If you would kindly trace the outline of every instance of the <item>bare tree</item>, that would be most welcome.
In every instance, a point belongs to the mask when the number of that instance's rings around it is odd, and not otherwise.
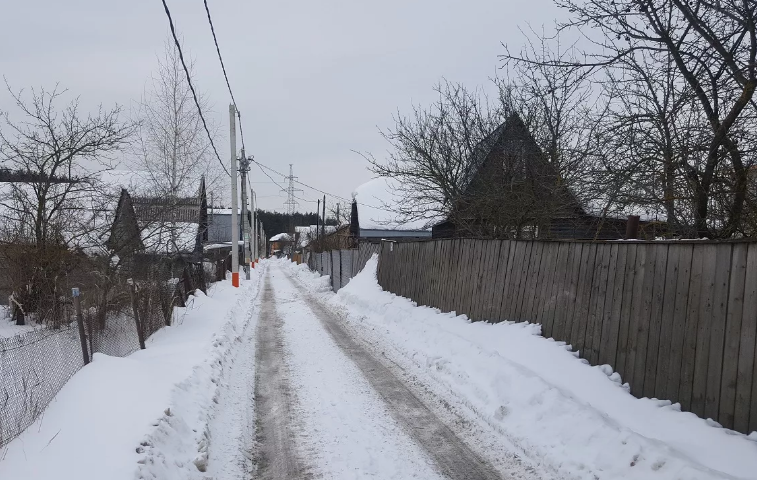
[[[456,203],[462,196],[477,168],[477,155],[482,143],[513,109],[509,103],[494,107],[479,90],[470,91],[460,84],[445,81],[434,87],[439,97],[430,107],[414,106],[412,116],[396,115],[394,127],[381,133],[393,148],[386,160],[380,160],[367,155],[372,171],[380,176],[395,178],[399,189],[395,193],[399,201],[396,206],[384,206],[396,210],[397,221],[425,220],[429,222],[449,217],[455,210]]]
[[[646,72],[651,75],[660,64],[672,66],[676,88],[683,84],[689,89],[694,100],[687,111],[697,122],[691,125],[692,135],[700,136],[699,146],[689,151],[687,141],[669,168],[683,171],[692,194],[692,219],[697,236],[728,237],[744,233],[743,218],[747,195],[748,169],[753,157],[750,146],[740,142],[753,126],[755,112],[754,93],[757,83],[757,5],[748,1],[617,0],[610,2],[599,0],[556,0],[555,4],[572,12],[571,19],[559,25],[559,31],[576,30],[591,42],[592,47],[584,52],[586,57],[580,62],[533,58],[525,54],[512,59],[537,65],[552,65],[570,69],[580,66],[590,69],[627,69],[631,57],[655,61]],[[668,194],[673,191],[668,183]],[[636,66],[645,66],[637,61]]]
[[[102,240],[103,227],[101,202],[103,193],[99,180],[100,173],[109,168],[109,155],[123,149],[133,131],[130,124],[119,121],[120,107],[105,111],[101,106],[96,113],[87,115],[80,112],[77,98],[61,108],[58,103],[65,92],[56,88],[52,90],[32,90],[30,97],[7,88],[24,120],[12,121],[7,111],[3,116],[6,124],[0,131],[0,164],[6,169],[26,173],[25,181],[5,183],[0,196],[0,222],[3,226],[2,237],[7,261],[22,264],[26,275],[9,279],[12,288],[28,297],[24,302],[36,309],[41,298],[58,299],[60,276],[67,274],[78,263],[75,249],[91,247]]]
[[[205,131],[176,48],[173,42],[166,41],[162,57],[158,59],[158,71],[148,84],[140,104],[139,113],[139,142],[137,150],[138,166],[149,175],[151,195],[178,197],[195,195],[201,177],[205,176],[207,189],[211,191],[220,179],[220,173],[214,160],[212,147]],[[210,111],[211,107],[206,96],[200,93],[197,98],[204,112]],[[193,62],[189,62],[187,66],[191,75],[194,70]],[[211,126],[211,133],[216,134],[216,129]]]

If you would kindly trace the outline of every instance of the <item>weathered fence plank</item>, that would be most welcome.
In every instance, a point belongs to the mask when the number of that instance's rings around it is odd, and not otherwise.
[[[722,369],[722,374],[719,380],[721,385],[719,411],[717,417],[720,424],[727,428],[734,428],[734,422],[741,328],[743,313],[748,244],[733,244],[729,288],[727,303],[727,310],[726,325],[724,333],[724,345]]]
[[[591,294],[591,288],[595,265],[596,245],[585,245],[582,251],[580,262],[579,275],[579,283],[576,295],[576,304],[573,313],[574,318],[572,323],[570,341],[574,351],[578,351],[583,356],[584,354],[586,331],[589,318],[589,309]]]
[[[667,252],[667,265],[665,269],[664,288],[664,295],[660,303],[661,307],[659,316],[652,319],[659,324],[659,333],[656,348],[657,352],[656,369],[653,381],[648,368],[647,376],[650,386],[645,385],[645,395],[649,397],[665,398],[664,393],[667,387],[668,375],[670,364],[671,347],[673,335],[673,324],[676,296],[676,281],[679,274],[681,249],[674,245],[670,245]],[[654,343],[654,335],[650,339]]]
[[[531,267],[529,270],[529,274],[526,289],[526,296],[524,300],[523,315],[526,320],[530,322],[533,322],[535,318],[535,309],[534,302],[536,295],[543,251],[544,251],[544,242],[534,242],[533,250],[531,258]]]
[[[611,244],[609,250],[609,255],[607,263],[607,284],[603,310],[604,314],[602,319],[600,332],[599,349],[597,360],[597,364],[610,364],[615,362],[607,360],[608,350],[611,349],[614,355],[617,341],[610,338],[612,331],[612,314],[614,307],[614,297],[616,273],[616,269],[618,254],[618,244]],[[613,344],[612,348],[609,346]]]
[[[666,279],[669,249],[667,244],[654,245],[655,255],[652,292],[650,292],[651,306],[646,337],[646,358],[638,358],[644,363],[640,366],[643,371],[641,390],[642,394],[647,397],[654,397],[655,390],[662,318],[663,300],[666,295]]]
[[[605,310],[605,299],[607,291],[609,270],[610,245],[602,244],[597,244],[595,255],[596,262],[593,270],[593,278],[590,302],[591,312],[589,316],[591,328],[587,333],[584,341],[588,348],[589,355],[586,358],[595,365],[598,361],[602,328],[602,324],[606,315]]]
[[[709,353],[707,373],[707,385],[705,395],[705,406],[704,415],[709,418],[717,419],[720,409],[721,380],[723,371],[723,361],[726,325],[727,319],[727,306],[729,294],[729,282],[730,278],[733,244],[721,244],[716,246],[716,265],[715,280],[712,301],[712,318],[709,342]]]
[[[590,248],[592,245],[584,245],[576,242],[573,246],[570,265],[568,269],[566,287],[567,285],[566,296],[563,303],[564,317],[565,315],[563,337],[567,342],[572,344],[574,340],[572,336],[572,328],[574,320],[574,313],[576,306],[581,269],[581,261],[584,248]]]
[[[637,279],[637,271],[636,260],[638,249],[638,244],[624,245],[627,247],[626,266],[626,276],[624,284],[622,305],[620,319],[619,332],[618,351],[615,369],[627,383],[630,379],[630,371],[633,370],[628,368],[628,362],[629,334],[632,308],[635,302],[634,289]]]
[[[700,250],[703,255],[703,265],[699,305],[699,316],[697,328],[697,335],[691,405],[691,411],[700,416],[704,415],[706,389],[708,366],[711,328],[713,316],[713,296],[715,288],[717,264],[716,265],[717,251],[716,245],[705,245]]]
[[[757,243],[749,245],[747,255],[741,325],[734,417],[734,429],[742,432],[751,431],[757,431],[757,383],[754,379],[757,372],[757,253]],[[750,421],[750,409],[752,413]]]

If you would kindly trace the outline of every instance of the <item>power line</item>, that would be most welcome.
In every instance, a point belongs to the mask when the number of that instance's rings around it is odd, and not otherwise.
[[[297,183],[305,187],[328,196],[350,203],[352,201],[347,198],[318,189],[298,180],[294,180],[294,183]],[[286,179],[288,177],[280,172],[259,162],[256,160],[252,159],[253,162],[258,165],[261,170],[269,179],[274,180],[265,171],[265,169],[282,176]],[[394,211],[381,207],[379,207],[358,201],[358,204],[371,208],[391,213],[395,213]]]
[[[237,104],[232,91],[225,67],[217,39],[208,5],[207,0],[203,0],[205,9],[216,49],[226,83],[239,120],[240,138],[241,138],[242,150],[244,150],[245,146],[242,126],[241,113],[237,107],[236,109]]]
[[[213,150],[220,164],[227,175],[230,175],[219,155],[211,134],[209,130],[204,116],[195,90],[192,84],[190,74],[184,59],[183,53],[176,33],[172,17],[168,6],[166,0],[162,0],[165,12],[168,17],[171,33],[178,51],[180,60],[184,69],[188,84],[192,93],[193,97],[205,130]]]

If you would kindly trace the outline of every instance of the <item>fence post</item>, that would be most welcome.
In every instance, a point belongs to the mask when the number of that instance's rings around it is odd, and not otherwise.
[[[628,239],[637,239],[640,217],[637,215],[629,215],[627,219],[626,229],[626,233],[625,238]]]
[[[131,301],[134,314],[140,349],[144,349],[146,348],[145,344],[144,333],[139,316],[136,285],[132,282],[130,290],[131,296]]]
[[[87,347],[87,343],[80,302],[80,292],[79,288],[72,288],[72,294],[76,315],[82,351],[82,355],[85,366],[90,362],[89,353]]]
[[[192,280],[191,275],[189,272],[189,266],[185,266],[183,270],[182,281],[184,288],[184,300],[186,301],[190,294],[194,292],[195,289]]]

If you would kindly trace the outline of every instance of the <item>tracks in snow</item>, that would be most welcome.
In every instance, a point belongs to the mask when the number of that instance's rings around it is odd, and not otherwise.
[[[257,329],[256,360],[255,404],[257,413],[256,430],[256,439],[259,446],[258,459],[258,478],[274,480],[307,478],[307,472],[296,450],[292,425],[291,396],[284,359],[282,332],[283,321],[276,311],[270,279],[270,272],[267,272],[264,282],[261,310]]]
[[[316,300],[281,269],[273,266],[276,288],[275,296],[267,277],[258,334],[258,389],[257,408],[263,455],[263,478],[306,478],[308,472],[291,446],[295,438],[322,478],[340,478],[349,472],[352,479],[367,476],[382,478],[445,478],[453,480],[486,480],[503,478],[496,470],[474,452],[416,396],[400,379],[354,339],[341,324],[341,319]],[[281,468],[281,476],[268,476],[273,468]],[[361,455],[367,449],[366,458],[354,458]],[[270,463],[276,457],[281,465]]]

